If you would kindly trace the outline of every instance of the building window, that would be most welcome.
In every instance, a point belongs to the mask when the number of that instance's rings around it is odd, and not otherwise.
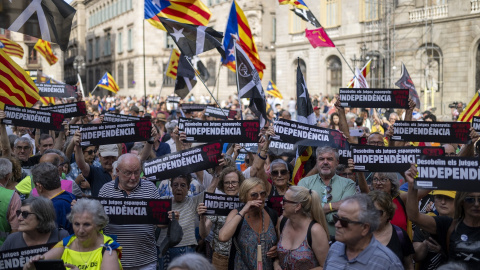
[[[330,27],[336,27],[340,25],[341,20],[340,15],[341,17],[341,0],[322,0],[321,5],[321,10],[320,8],[321,14],[321,22],[323,26],[327,28]],[[371,0],[367,0],[365,1],[369,1]]]
[[[124,71],[123,64],[119,64],[118,66],[117,77],[117,81],[119,88],[124,88]]]
[[[216,63],[213,59],[209,59],[207,63],[207,70],[210,76],[209,77],[206,83],[207,83],[208,86],[212,86],[214,87],[216,83]]]
[[[274,57],[272,57],[271,62],[271,80],[274,82],[276,82],[276,58]]]
[[[122,41],[122,32],[118,32],[118,53],[122,53],[123,52]]]
[[[164,86],[166,86],[173,87],[175,83],[175,80],[172,78],[168,76],[167,77],[164,73]],[[165,63],[163,66],[163,70],[166,71],[168,66],[168,63]]]
[[[131,10],[132,8],[132,0],[127,0],[127,5],[128,3],[127,10]]]
[[[100,56],[100,39],[97,37],[95,40],[95,57],[97,60]]]
[[[88,61],[90,61],[91,62],[93,58],[93,40],[89,40],[88,43],[88,51],[87,56],[88,58],[87,57]]]
[[[172,38],[168,35],[166,35],[166,47],[164,48],[173,48],[175,47],[175,43]]]
[[[28,64],[38,64],[37,52],[34,48],[34,44],[30,45],[28,45]]]
[[[93,69],[89,69],[88,72],[88,88],[86,89],[92,89],[92,91],[95,87],[95,85],[96,81],[95,83],[94,73]]]
[[[378,0],[361,0],[360,3],[360,21],[362,22],[375,21],[380,19],[381,18],[382,10],[382,2],[384,1]]]
[[[111,37],[110,33],[107,33],[106,37],[105,35],[105,42],[104,55],[107,56],[111,55]]]
[[[228,75],[228,83],[229,87],[231,85],[236,85],[236,73],[231,71],[230,69],[227,69]]]
[[[294,61],[294,68],[292,69],[294,73],[295,79],[296,82],[297,66],[299,65],[302,73],[306,83],[307,81],[307,74],[306,65],[303,59],[298,59]]]
[[[127,79],[128,81],[128,88],[134,88],[134,66],[133,62],[129,62],[128,65]]]
[[[290,20],[290,34],[295,34],[302,33],[305,31],[306,27],[306,23],[298,16],[293,12],[289,12]]]
[[[133,31],[130,27],[128,30],[128,49],[129,51],[133,50]]]
[[[342,86],[342,64],[340,58],[336,56],[330,56],[327,60],[327,93],[331,94],[336,93],[338,92],[339,88],[343,87]]]

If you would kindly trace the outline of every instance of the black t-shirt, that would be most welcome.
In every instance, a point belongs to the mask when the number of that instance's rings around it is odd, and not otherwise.
[[[27,169],[29,169],[35,165],[39,163],[39,161],[42,156],[43,155],[36,155],[31,157],[26,161],[20,161],[21,163],[21,167]]]
[[[405,257],[415,253],[412,242],[411,241],[406,231],[397,226],[393,225],[392,226],[392,235],[390,240],[387,246],[392,252],[396,254],[402,263],[403,263]],[[395,227],[396,227],[402,231],[401,236],[404,240],[400,240],[399,235],[397,232]]]
[[[435,252],[428,251],[425,259],[420,263],[420,267],[419,270],[437,269],[442,264],[446,263],[447,259],[444,252],[437,253]],[[414,232],[413,242],[422,242],[427,239],[421,229],[417,226],[416,225]],[[434,240],[441,244],[439,240],[437,235],[430,235]]]
[[[480,258],[480,227],[469,227],[462,221],[457,226],[456,230],[454,230],[450,237],[450,242],[448,255],[449,257],[449,261],[454,261],[465,264],[470,269],[478,269]],[[446,238],[449,228],[452,223],[453,219],[449,217],[434,217],[436,222],[437,234],[441,243],[440,243],[446,252]]]

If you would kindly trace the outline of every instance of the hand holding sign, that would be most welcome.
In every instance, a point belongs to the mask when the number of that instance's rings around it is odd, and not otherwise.
[[[197,213],[200,217],[201,216],[207,212],[207,208],[204,203],[199,203],[198,207],[197,208]]]
[[[470,129],[470,131],[469,135],[471,139],[471,143],[475,143],[479,138],[480,136],[472,126]]]
[[[416,164],[411,164],[410,168],[406,171],[405,172],[405,179],[412,188],[413,188],[414,182],[414,180],[417,176],[418,172],[416,166]]]

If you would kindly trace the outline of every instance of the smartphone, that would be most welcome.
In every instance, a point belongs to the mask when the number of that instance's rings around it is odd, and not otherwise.
[[[45,260],[35,261],[34,264],[36,269],[39,270],[66,270],[63,260],[59,259],[61,260]]]
[[[363,129],[355,128],[351,128],[350,130],[349,128],[350,136],[359,136],[357,137],[363,136],[364,132],[364,130]]]

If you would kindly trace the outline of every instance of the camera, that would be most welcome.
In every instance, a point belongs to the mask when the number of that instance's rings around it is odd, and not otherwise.
[[[453,102],[448,105],[450,109],[451,108],[457,108],[458,103],[461,103],[457,101],[456,101],[454,102]]]

